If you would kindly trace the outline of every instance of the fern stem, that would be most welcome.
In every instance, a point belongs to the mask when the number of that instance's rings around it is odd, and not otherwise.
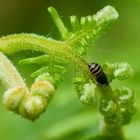
[[[11,54],[19,51],[34,50],[39,52],[40,50],[40,52],[49,53],[53,53],[53,50],[55,50],[57,45],[57,50],[58,48],[61,52],[61,47],[63,46],[63,42],[57,41],[50,39],[45,38],[45,37],[33,34],[26,34],[23,33],[19,34],[11,35],[4,37],[0,38],[0,51],[1,51],[7,54]]]
[[[16,69],[12,64],[7,57],[0,52],[0,78],[4,84],[7,88],[13,88],[17,86],[21,86],[26,88],[27,89],[25,84],[19,73],[18,73]]]
[[[100,120],[100,129],[102,130],[100,130],[102,134],[105,138],[116,140],[125,140],[124,135],[124,131],[122,126],[117,127],[115,128],[114,126],[114,128],[110,125],[112,124],[107,124],[103,118]]]
[[[71,64],[73,64],[73,67],[77,69],[79,71],[84,72],[82,73],[86,76],[84,77],[90,77],[90,72],[87,66],[87,65],[86,61],[82,59],[79,55],[75,54],[71,48],[71,47],[66,45],[65,42],[60,41],[56,41],[52,39],[45,38],[45,37],[33,34],[16,34],[14,35],[8,35],[10,36],[0,38],[0,51],[1,51],[6,54],[9,54],[21,51],[30,50],[34,50],[39,52],[39,51],[44,53],[47,54],[51,55],[55,57],[56,56],[60,56],[60,57],[65,59],[69,61],[70,60],[71,60]]]

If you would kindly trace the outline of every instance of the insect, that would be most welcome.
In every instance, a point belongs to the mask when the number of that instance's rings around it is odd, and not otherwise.
[[[95,76],[97,83],[99,83],[99,84],[108,86],[109,85],[108,80],[104,72],[99,64],[95,63],[90,63],[92,64],[88,64],[89,69],[94,76]]]

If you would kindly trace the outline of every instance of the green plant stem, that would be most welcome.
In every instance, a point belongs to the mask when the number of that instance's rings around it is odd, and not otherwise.
[[[111,140],[125,140],[124,135],[123,127],[121,126],[114,128],[113,129],[111,124],[107,124],[104,119],[103,117],[100,121],[100,130],[101,128],[100,132],[101,130],[101,135],[102,135],[106,138],[110,139]]]
[[[74,53],[72,49],[63,42],[61,41],[56,41],[52,39],[48,39],[42,36],[40,36],[33,34],[14,34],[16,35],[12,35],[5,37],[0,38],[0,51],[4,52],[2,53],[11,54],[20,51],[30,50],[34,50],[40,52],[38,51],[45,53],[45,54],[49,54],[53,56],[56,54],[61,57],[68,60],[68,61],[71,60],[72,64],[74,64],[73,66],[80,71],[86,76],[84,77],[90,77],[90,73],[86,63],[81,57]]]
[[[0,78],[4,84],[7,88],[13,88],[19,86],[21,86],[27,89],[27,88],[22,78],[10,61],[4,54],[0,52]]]

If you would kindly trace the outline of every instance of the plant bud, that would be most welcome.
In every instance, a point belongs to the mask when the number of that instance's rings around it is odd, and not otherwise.
[[[37,118],[45,111],[47,104],[44,98],[40,96],[36,95],[37,96],[33,96],[28,94],[24,99],[24,100],[21,104],[19,110],[19,111],[22,116],[31,120],[35,120]]]
[[[131,67],[129,67],[131,66],[126,63],[119,63],[121,64],[116,64],[115,68],[116,67],[118,67],[114,72],[115,79],[116,78],[119,80],[123,80],[132,76],[133,75],[133,71]]]
[[[55,91],[55,89],[53,85],[48,81],[38,81],[34,83],[31,87],[31,91],[33,95],[39,95],[47,99],[47,101],[51,99]]]
[[[19,105],[23,99],[23,98],[26,93],[25,89],[23,88],[25,87],[20,86],[19,87],[13,88],[10,89],[5,92],[3,98],[3,103],[5,107],[9,110],[16,112],[18,112],[18,109]]]
[[[48,72],[46,73],[44,73],[38,76],[35,80],[35,82],[42,81],[48,81],[53,84],[54,82],[53,78],[52,78]]]
[[[96,99],[97,98],[96,95],[96,85],[92,83],[86,83],[84,86],[83,94],[80,96],[80,100],[83,104],[88,105],[94,103],[92,102],[97,102]]]
[[[112,101],[111,100],[109,101],[110,100],[101,99],[99,106],[100,113],[104,116],[112,116],[116,111],[116,104]]]

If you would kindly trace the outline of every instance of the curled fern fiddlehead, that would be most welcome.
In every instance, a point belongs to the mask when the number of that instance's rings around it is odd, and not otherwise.
[[[95,77],[89,69],[88,64],[83,57],[86,53],[87,49],[95,39],[99,37],[114,23],[118,20],[118,13],[114,8],[110,6],[106,6],[95,15],[91,15],[78,19],[77,16],[71,16],[70,21],[72,29],[70,30],[66,28],[66,27],[60,18],[56,10],[52,7],[48,8],[49,11],[60,33],[62,38],[60,41],[33,34],[19,34],[11,35],[4,37],[0,38],[0,50],[2,53],[0,53],[0,79],[4,82],[8,89],[5,93],[3,97],[3,103],[6,108],[17,113],[22,115],[22,116],[31,120],[34,120],[40,116],[45,110],[49,102],[53,96],[59,82],[63,80],[64,75],[67,71],[69,65],[73,67],[75,74],[73,82],[74,84],[80,100],[83,104],[88,105],[96,102],[98,106],[99,110],[103,117],[103,122],[101,126],[101,130],[104,135],[119,135],[122,129],[122,125],[126,124],[130,121],[132,116],[135,112],[134,101],[134,93],[129,89],[125,87],[115,89],[112,89],[110,85],[106,86],[102,85],[97,82]],[[32,76],[36,77],[35,81],[31,86],[30,91],[24,81],[16,69],[8,59],[7,57],[2,54],[10,54],[24,50],[33,50],[44,53],[42,55],[37,57],[20,60],[19,64],[43,64],[43,67],[33,73]],[[102,67],[108,79],[109,83],[114,79],[123,80],[131,76],[132,74],[132,68],[126,63],[114,63],[116,64],[105,63]]]
[[[23,115],[22,116],[32,120],[36,119],[40,114],[44,112],[47,106],[55,91],[55,87],[54,86],[52,77],[47,73],[45,73],[42,75],[41,75],[35,79],[35,83],[32,85],[30,90],[29,91],[22,79],[22,78],[13,65],[8,59],[8,58],[1,53],[0,54],[0,65],[1,67],[0,78],[3,80],[4,84],[8,86],[8,90],[4,93],[3,99],[3,103],[4,105],[7,109],[19,114]]]

